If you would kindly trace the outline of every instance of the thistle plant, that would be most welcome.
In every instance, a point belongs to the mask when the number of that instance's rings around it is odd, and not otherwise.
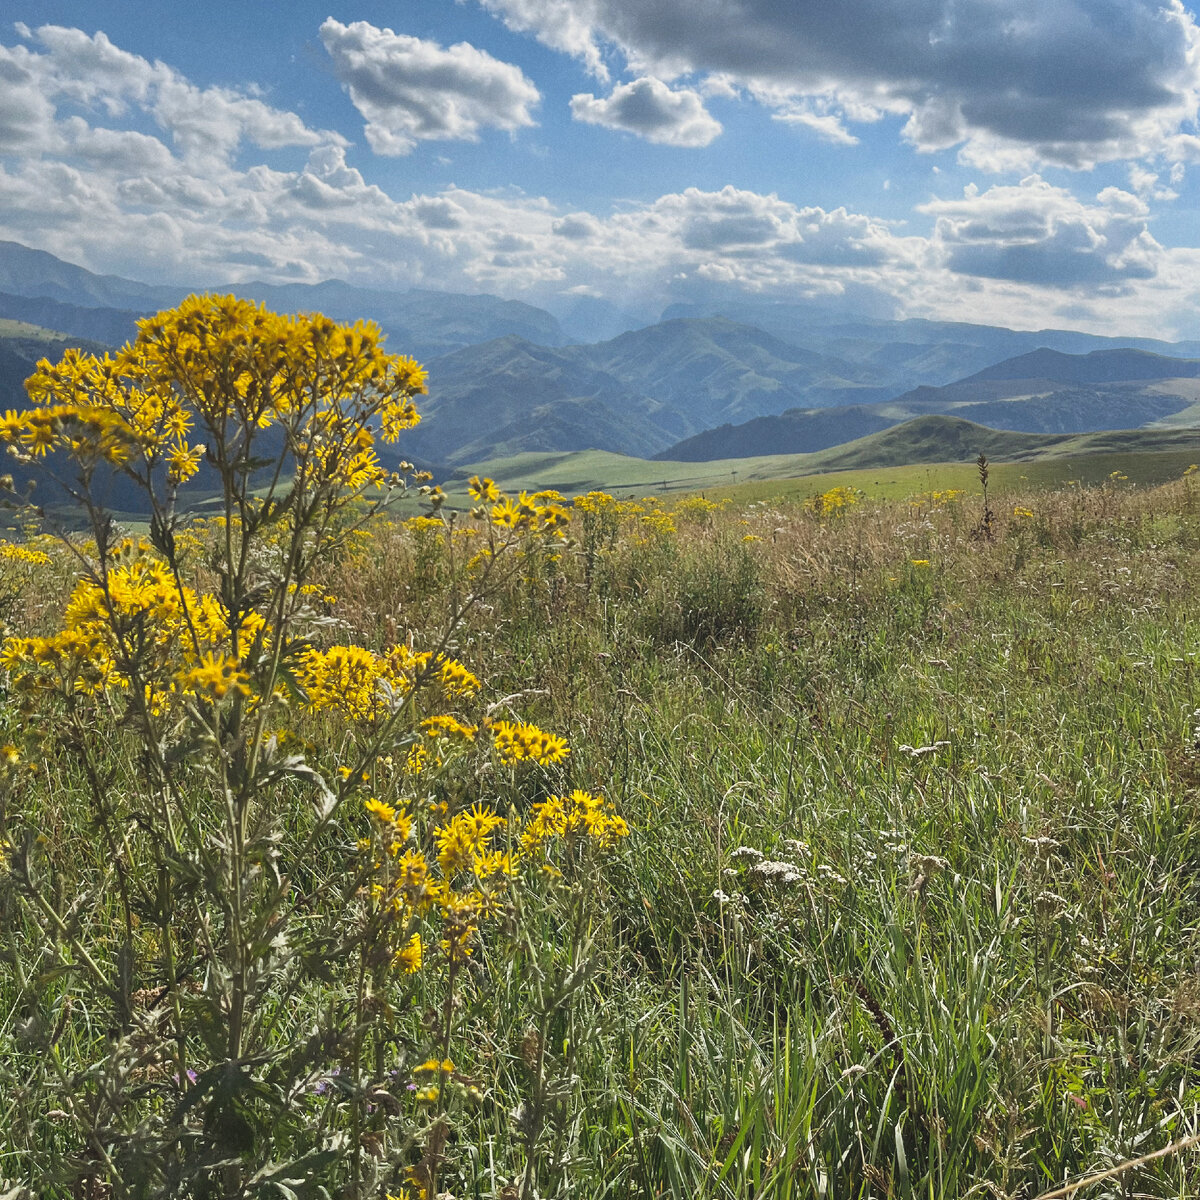
[[[47,466],[87,519],[87,535],[61,535],[76,577],[57,631],[3,642],[17,754],[36,755],[85,819],[69,862],[19,775],[7,772],[0,807],[0,902],[22,1029],[13,1143],[1,1172],[43,1195],[183,1196],[436,1195],[456,1108],[478,1093],[457,1050],[464,991],[475,986],[489,931],[550,868],[547,847],[584,838],[602,853],[628,831],[603,797],[581,792],[542,801],[522,820],[479,799],[487,772],[552,769],[570,754],[565,739],[482,703],[482,682],[454,655],[460,623],[516,559],[513,547],[561,543],[569,514],[553,500],[504,497],[489,480],[472,480],[477,551],[461,564],[434,643],[348,644],[321,579],[331,561],[351,553],[397,494],[419,487],[433,522],[454,528],[441,491],[403,461],[390,471],[379,454],[414,424],[426,374],[412,359],[386,353],[374,325],[341,326],[319,315],[280,316],[235,297],[197,297],[141,323],[134,343],[104,359],[69,351],[57,365],[43,361],[27,384],[32,406],[0,420],[0,433],[22,465]],[[99,498],[114,478],[134,486],[150,516],[148,538],[125,536]],[[207,490],[212,516],[198,523],[186,507]]]

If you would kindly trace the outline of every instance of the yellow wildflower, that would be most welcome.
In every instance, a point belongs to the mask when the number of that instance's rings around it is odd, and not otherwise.
[[[562,761],[570,751],[565,739],[544,731],[529,723],[499,721],[491,724],[490,729],[495,749],[502,762],[509,765],[524,761],[532,761],[544,765],[551,765]]]
[[[421,969],[423,957],[423,943],[420,935],[414,933],[408,940],[404,947],[395,954],[392,961],[393,966],[401,970],[406,974],[413,974]]]

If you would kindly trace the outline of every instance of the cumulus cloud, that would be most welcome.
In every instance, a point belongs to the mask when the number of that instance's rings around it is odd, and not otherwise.
[[[170,67],[130,56],[98,35],[39,29],[26,44],[0,50],[8,143],[0,144],[0,236],[45,249],[91,268],[163,282],[233,286],[250,279],[317,281],[334,277],[374,287],[430,286],[463,291],[487,290],[540,302],[568,292],[655,304],[745,294],[852,301],[861,312],[900,307],[908,314],[1034,326],[1062,323],[1161,335],[1195,306],[1200,249],[1162,247],[1150,234],[1150,207],[1165,178],[1180,185],[1183,166],[1130,172],[1130,189],[1111,187],[1084,199],[1033,174],[1018,183],[931,201],[902,225],[842,207],[824,208],[742,188],[689,188],[592,211],[511,189],[486,192],[450,187],[398,198],[363,176],[343,139],[242,92],[199,88]],[[277,152],[288,145],[307,148],[307,162]]]
[[[608,98],[597,98],[588,92],[571,97],[571,112],[577,120],[633,133],[652,142],[682,147],[703,147],[711,143],[722,131],[722,125],[708,113],[699,94],[689,89],[673,90],[656,77],[644,77],[615,88]]]
[[[1077,168],[1169,150],[1173,158],[1197,157],[1184,129],[1195,117],[1200,99],[1200,30],[1181,0],[1129,0],[1117,6],[1088,0],[930,0],[926,3],[869,0],[848,4],[779,4],[777,0],[656,0],[479,0],[511,27],[581,59],[598,72],[607,53],[621,55],[631,70],[669,81],[685,74],[708,73],[796,113],[798,122],[835,137],[839,125],[806,119],[805,99],[820,101],[815,116],[841,116],[853,122],[888,112],[908,117],[903,136],[922,152],[960,146],[964,161],[988,169],[1006,169],[1039,161]]]
[[[1158,173],[1149,170],[1140,164],[1134,163],[1129,166],[1129,176],[1131,187],[1140,197],[1161,201],[1170,201],[1178,199],[1179,193],[1169,187],[1160,185]],[[1172,181],[1176,172],[1172,171]],[[1181,164],[1176,164],[1182,169]]]
[[[541,100],[538,90],[517,66],[503,62],[465,42],[445,48],[435,42],[404,35],[360,21],[347,26],[329,17],[320,28],[321,39],[332,59],[335,73],[366,122],[366,138],[377,155],[406,155],[422,140],[477,140],[481,127],[512,131],[535,124],[529,110]]]
[[[264,149],[346,143],[336,132],[310,129],[297,114],[274,108],[259,99],[227,88],[199,88],[166,64],[150,61],[116,47],[102,31],[90,36],[77,29],[46,25],[30,32],[41,49],[0,47],[0,145],[10,151],[53,152],[64,150],[64,136],[82,153],[89,141],[76,127],[55,126],[54,115],[60,106],[71,103],[98,111],[111,120],[127,116],[131,109],[147,114],[165,133],[180,156],[206,171],[225,161],[244,143]],[[144,140],[136,143],[129,133],[114,133],[108,142],[126,164],[130,153],[163,166],[162,155]],[[101,132],[89,142],[95,148]]]
[[[54,106],[42,90],[36,71],[31,69],[33,57],[23,47],[12,48],[0,47],[0,153],[16,153],[34,149],[45,141],[53,122]]]
[[[946,266],[954,273],[1064,289],[1116,284],[1123,281],[1153,279],[1165,252],[1148,231],[1148,207],[1138,196],[1114,187],[1105,188],[1091,205],[1033,175],[1012,186],[995,186],[982,193],[969,187],[961,199],[930,202],[919,210],[935,216],[934,243]]]
[[[592,74],[606,82],[609,75],[597,37],[591,4],[572,0],[481,0],[482,5],[502,18],[509,27],[520,32],[533,33],[544,44],[582,59]]]

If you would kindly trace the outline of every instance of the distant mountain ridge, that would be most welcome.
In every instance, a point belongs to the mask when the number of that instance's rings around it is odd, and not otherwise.
[[[566,344],[567,339],[554,316],[544,310],[521,302],[484,294],[471,295],[418,289],[397,292],[360,288],[334,279],[317,284],[267,284],[254,282],[236,285],[179,287],[146,284],[112,275],[99,275],[18,243],[0,242],[0,314],[41,324],[56,320],[54,327],[77,336],[94,337],[104,322],[86,313],[113,309],[119,314],[107,318],[115,332],[127,327],[131,319],[174,306],[192,291],[231,292],[268,304],[278,311],[320,311],[337,320],[373,319],[389,337],[389,349],[425,359],[435,357],[459,348],[512,334],[550,345]],[[25,298],[36,316],[23,316],[16,298]],[[46,300],[63,307],[45,308]]]
[[[1200,395],[1169,381],[1196,377],[1177,365],[1171,378],[1158,373],[1163,351],[1200,356],[1200,343],[1169,344],[1146,339],[1110,339],[1062,329],[1031,332],[920,319],[900,321],[825,312],[808,305],[746,300],[707,306],[673,306],[658,323],[631,329],[638,317],[594,296],[565,297],[560,311],[572,336],[609,339],[570,342],[562,323],[543,308],[497,297],[418,290],[391,292],[331,280],[316,284],[245,283],[232,290],[282,311],[319,310],[338,320],[374,319],[389,336],[388,348],[420,358],[430,371],[430,395],[420,403],[424,421],[404,440],[405,455],[450,466],[528,451],[569,451],[592,448],[646,457],[755,455],[833,446],[926,413],[947,412],[994,427],[1056,432],[1190,422]],[[134,334],[138,317],[180,300],[188,289],[152,285],[92,272],[15,243],[0,241],[0,316],[29,320],[77,338],[119,344]]]
[[[423,420],[406,442],[424,457],[452,465],[527,450],[567,450],[597,448],[645,457],[730,417],[743,419],[787,408],[806,400],[832,404],[845,397],[882,399],[888,389],[870,386],[853,365],[783,342],[758,329],[719,319],[668,321],[596,344],[546,348],[512,337],[465,349],[429,362],[430,394],[422,403]],[[571,431],[555,443],[549,432],[554,428]]]
[[[1136,348],[1116,348],[1092,351],[1083,355],[1071,354],[1047,348],[1040,349],[996,363],[961,381],[964,386],[979,381],[1005,381],[1046,379],[1061,382],[1088,383],[1104,383],[1118,380],[1128,382],[1172,378],[1200,377],[1200,359],[1191,362]]]
[[[1042,348],[994,365],[964,379],[941,387],[919,387],[883,403],[832,409],[799,409],[708,430],[655,454],[660,460],[697,461],[819,451],[927,414],[951,414],[990,428],[1035,433],[1071,434],[1146,427],[1160,423],[1200,426],[1200,383],[1200,359],[1178,359],[1135,349],[1105,349],[1080,356]]]

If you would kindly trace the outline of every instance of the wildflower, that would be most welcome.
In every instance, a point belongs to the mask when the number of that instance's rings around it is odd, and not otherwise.
[[[186,672],[183,677],[184,686],[190,690],[206,693],[218,699],[224,698],[229,691],[233,690],[245,695],[249,694],[249,676],[240,670],[237,659],[209,651],[203,655],[199,664]]]
[[[414,974],[421,969],[423,957],[423,944],[420,934],[414,933],[400,950],[393,956],[392,965],[406,974]]]
[[[480,680],[462,664],[453,659],[443,658],[438,669],[438,678],[446,694],[452,697],[469,697],[475,695],[480,687]]]
[[[729,855],[732,862],[746,862],[755,863],[762,862],[765,857],[762,852],[752,847],[746,846],[739,846]]]
[[[860,503],[864,496],[862,490],[849,486],[838,486],[824,493],[811,497],[807,504],[808,510],[821,517],[841,515],[848,508]]]
[[[577,789],[565,797],[553,795],[533,807],[520,838],[521,849],[530,855],[540,853],[551,838],[588,839],[604,850],[610,849],[629,832],[627,824],[602,796]]]
[[[799,870],[793,864],[778,860],[765,859],[754,864],[747,873],[748,877],[767,883],[774,884],[785,887],[792,886],[802,881],[803,877]]]
[[[465,741],[473,741],[478,731],[476,726],[464,724],[451,715],[438,715],[427,718],[421,722],[421,728],[428,738],[446,738]]]
[[[455,820],[471,840],[477,851],[483,851],[493,830],[505,823],[504,819],[485,806],[477,803],[469,812],[458,816]]]
[[[0,539],[0,559],[21,562],[31,565],[47,565],[52,561],[49,555],[42,551],[19,545],[13,545]]]
[[[475,475],[468,482],[468,491],[472,498],[480,503],[492,503],[500,499],[500,493],[493,480]]]
[[[438,849],[438,861],[444,874],[448,878],[463,871],[470,870],[473,864],[476,853],[475,841],[470,830],[456,817],[448,825],[434,831],[434,839]]]
[[[456,1069],[455,1063],[450,1058],[439,1059],[430,1059],[412,1069],[414,1074],[437,1072],[448,1074],[453,1073]]]
[[[434,905],[440,902],[444,894],[444,885],[430,876],[428,861],[420,850],[412,850],[397,859],[394,864],[394,887],[411,909],[416,912],[426,912]]]
[[[562,761],[570,751],[565,739],[542,730],[532,724],[497,721],[490,726],[494,746],[502,762],[509,765],[524,761],[532,761],[542,765],[552,765]]]
[[[408,841],[412,833],[412,819],[406,810],[396,808],[371,796],[364,804],[364,808],[386,826],[390,827],[392,838],[388,851],[394,856],[401,844]]]
[[[486,853],[475,858],[472,868],[478,880],[486,880],[497,876],[512,877],[516,875],[517,861],[510,852],[496,850]]]
[[[398,811],[392,806],[373,797],[364,802],[364,808],[370,813],[385,823],[391,823],[395,821]]]
[[[924,559],[911,559],[910,561],[912,566],[920,569],[929,568],[931,564],[930,560]]]

